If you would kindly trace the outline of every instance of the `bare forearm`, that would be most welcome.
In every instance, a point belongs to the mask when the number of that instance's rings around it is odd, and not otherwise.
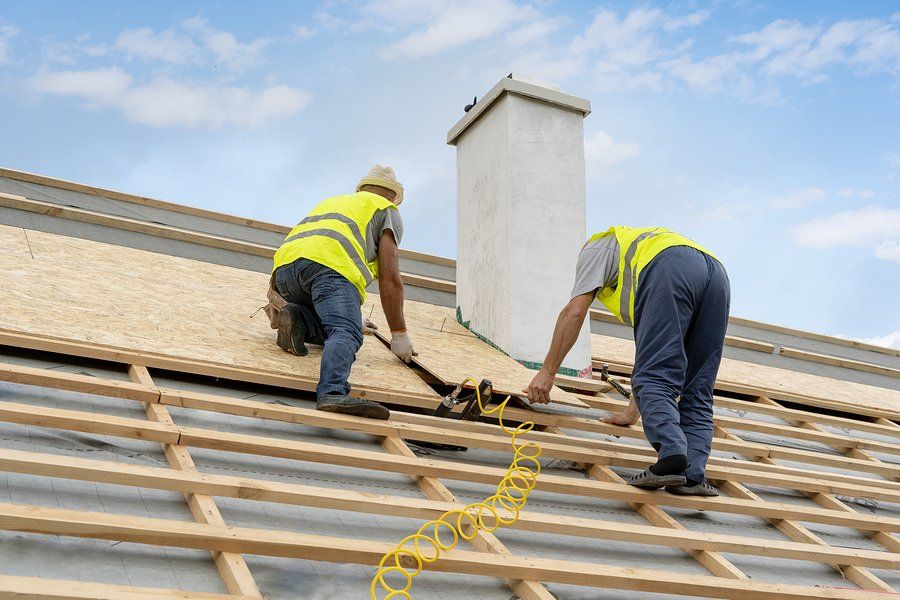
[[[398,276],[394,277],[389,277],[379,281],[379,290],[383,309],[391,331],[402,331],[406,329],[406,326],[403,309],[404,299],[404,293],[402,279]]]
[[[552,337],[551,344],[543,365],[544,369],[555,374],[559,369],[565,357],[576,342],[585,317],[567,307],[560,312]]]

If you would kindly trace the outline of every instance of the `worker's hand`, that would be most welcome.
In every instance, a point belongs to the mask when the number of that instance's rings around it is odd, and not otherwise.
[[[414,349],[408,334],[404,331],[402,332],[392,332],[391,347],[391,351],[408,365],[411,361],[413,356],[418,356],[418,353]]]
[[[625,410],[615,413],[601,419],[602,422],[620,426],[630,426],[636,424],[640,418],[640,413],[636,403],[632,394],[629,399],[629,404]]]
[[[542,369],[533,377],[529,386],[522,391],[528,394],[529,402],[533,403],[542,404],[550,402],[550,392],[554,383],[554,375]]]
[[[611,424],[621,426],[630,426],[635,424],[639,419],[640,415],[631,413],[632,412],[626,410],[621,412],[615,413],[601,419],[603,423]]]
[[[377,330],[377,326],[369,319],[363,316],[362,323],[362,329],[364,334],[374,334]]]

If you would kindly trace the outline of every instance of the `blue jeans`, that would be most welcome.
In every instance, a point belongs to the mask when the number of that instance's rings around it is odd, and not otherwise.
[[[713,436],[713,388],[721,359],[730,306],[730,288],[727,274],[720,262],[699,251],[683,245],[662,250],[641,273],[635,300],[635,364],[632,380],[634,395],[639,408],[646,437],[661,458],[678,454],[686,454],[689,464],[683,475],[691,481],[705,482],[705,471]]]
[[[275,273],[275,288],[286,300],[299,306],[307,327],[306,342],[324,346],[321,360],[319,381],[316,390],[318,400],[327,394],[348,395],[351,389],[348,380],[357,353],[363,342],[361,315],[361,298],[357,289],[349,280],[330,268],[315,262],[301,258],[290,264],[278,268]]]

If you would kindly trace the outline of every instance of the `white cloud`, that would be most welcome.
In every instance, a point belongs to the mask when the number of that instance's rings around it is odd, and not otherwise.
[[[369,9],[385,22],[406,25],[415,24],[419,29],[384,49],[381,54],[385,59],[402,58],[413,59],[429,56],[501,33],[516,24],[537,19],[539,15],[535,9],[526,5],[519,5],[509,0],[460,0],[453,2],[410,2],[406,0],[372,2]]]
[[[823,201],[826,196],[825,191],[817,187],[808,187],[778,196],[772,199],[771,204],[778,209],[802,209]]]
[[[875,250],[875,255],[879,258],[890,261],[900,263],[900,239],[895,240],[888,240],[881,243]]]
[[[850,211],[846,211],[823,217],[793,227],[788,231],[797,245],[815,248],[830,248],[851,246],[872,249],[876,257],[886,260],[900,262],[900,210],[873,205]]]
[[[212,53],[216,61],[233,70],[242,70],[257,63],[264,49],[271,44],[271,40],[264,38],[257,38],[248,43],[239,43],[233,33],[214,29],[205,18],[195,17],[184,22],[184,27],[199,37],[206,49]]]
[[[879,194],[874,190],[866,188],[865,189],[843,188],[837,191],[837,195],[843,198],[854,198],[870,199],[875,197]]]
[[[117,68],[102,68],[91,70],[77,71],[41,72],[31,78],[31,86],[38,91],[56,95],[65,95],[81,97],[87,100],[97,101],[121,95],[128,90],[132,82],[131,76]]]
[[[861,342],[900,350],[900,330],[881,336],[877,336],[870,338],[862,338],[858,340]]]
[[[55,95],[81,98],[94,107],[114,108],[122,112],[126,118],[134,122],[155,127],[181,126],[191,128],[219,129],[228,126],[255,128],[298,113],[309,102],[308,94],[284,85],[275,85],[258,90],[208,83],[189,83],[166,77],[158,77],[145,84],[135,85],[131,76],[117,67],[82,71],[40,72],[31,79],[31,86],[38,91]]]
[[[584,146],[586,164],[605,167],[640,155],[640,147],[637,143],[625,142],[616,142],[607,132],[599,131],[585,141]]]
[[[670,17],[664,22],[663,27],[666,31],[675,31],[683,28],[696,27],[708,20],[711,16],[711,11],[703,9],[682,17]]]
[[[566,50],[568,54],[582,55],[595,64],[594,76],[601,89],[646,89],[662,91],[679,84],[704,93],[728,93],[742,100],[770,104],[781,100],[779,81],[792,77],[806,83],[823,83],[839,68],[861,75],[880,73],[896,78],[900,72],[900,28],[893,22],[882,19],[844,19],[827,26],[819,24],[808,25],[795,20],[778,19],[757,30],[734,36],[727,40],[732,46],[723,50],[696,51],[689,29],[704,23],[712,14],[704,10],[683,16],[671,15],[658,8],[637,8],[622,14],[609,10],[600,10],[582,34],[576,37]]]
[[[0,65],[10,61],[9,52],[10,40],[17,35],[18,35],[19,31],[15,26],[4,24],[0,26]]]
[[[271,42],[265,38],[257,38],[247,43],[240,43],[234,34],[216,29],[203,17],[196,17],[184,21],[177,26],[158,32],[148,27],[126,30],[119,35],[115,43],[115,48],[131,58],[138,58],[150,62],[162,62],[176,64],[186,64],[190,63],[205,64],[211,63],[220,64],[231,70],[240,71],[258,62],[262,52]]]
[[[291,34],[292,39],[296,41],[304,41],[310,39],[316,35],[316,31],[312,28],[308,26],[304,25],[300,25],[294,27]]]
[[[556,17],[537,20],[525,24],[511,31],[506,38],[507,43],[513,46],[528,46],[543,41],[550,35],[558,31],[569,20],[564,17]]]
[[[199,49],[192,39],[178,32],[174,29],[170,29],[157,33],[149,27],[126,30],[119,35],[115,43],[115,47],[130,57],[174,63],[183,63],[195,60],[199,53]]]
[[[893,167],[900,167],[900,152],[890,152],[884,155],[884,161]]]
[[[84,100],[88,109],[116,109],[130,121],[154,127],[176,127],[218,129],[225,127],[256,128],[293,115],[302,110],[309,100],[308,93],[288,86],[269,83],[262,87],[236,84],[240,73],[259,62],[270,40],[261,37],[242,43],[232,33],[216,29],[205,18],[195,17],[164,30],[156,31],[148,27],[123,31],[110,46],[91,44],[86,36],[79,37],[74,44],[52,45],[44,53],[55,62],[73,64],[83,56],[102,57],[109,64],[103,67],[61,70],[41,69],[28,80],[32,90],[47,94]],[[205,80],[193,74],[199,66],[207,70],[220,66],[225,68],[215,72],[218,78]],[[126,69],[134,58],[150,65],[141,71]]]
[[[83,57],[95,58],[107,55],[111,49],[108,45],[101,43],[93,43],[90,34],[84,34],[77,37],[74,42],[60,42],[53,40],[46,41],[41,51],[44,57],[51,62],[69,65],[74,65]]]

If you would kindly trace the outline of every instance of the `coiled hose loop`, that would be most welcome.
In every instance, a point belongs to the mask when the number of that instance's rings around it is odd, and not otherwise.
[[[461,509],[446,512],[440,518],[426,522],[413,534],[406,537],[391,551],[382,557],[370,586],[371,600],[411,600],[410,592],[414,578],[423,570],[424,566],[438,560],[442,552],[452,550],[461,540],[472,541],[480,531],[493,532],[502,526],[509,526],[517,521],[531,491],[535,488],[541,469],[541,446],[531,441],[519,442],[516,437],[533,429],[534,422],[523,422],[513,428],[508,428],[503,421],[503,414],[511,396],[490,410],[483,405],[477,382],[468,377],[463,383],[471,383],[475,389],[477,403],[483,415],[496,414],[502,432],[510,436],[514,456],[506,473],[498,485],[495,493],[483,501],[470,504]]]

